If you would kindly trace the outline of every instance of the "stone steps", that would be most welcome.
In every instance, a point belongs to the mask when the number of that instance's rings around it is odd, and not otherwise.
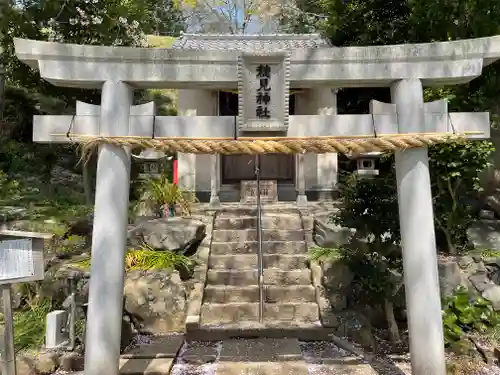
[[[262,296],[264,303],[262,320],[260,320],[258,265],[257,219],[255,211],[243,211],[238,214],[234,212],[219,212],[215,218],[205,287],[201,307],[198,313],[198,326],[194,325],[190,328],[190,335],[198,332],[203,337],[214,328],[219,328],[221,337],[231,337],[234,333],[247,337],[249,332],[258,332],[259,336],[273,335],[281,337],[291,332],[282,329],[293,327],[295,335],[305,329],[314,337],[310,330],[316,331],[321,327],[319,309],[316,299],[316,290],[312,284],[302,219],[298,212],[264,212],[262,218],[262,257],[263,265]]]
[[[261,222],[263,229],[275,229],[286,228],[290,230],[302,230],[302,221],[299,215],[295,216],[274,213],[268,213],[261,217],[262,221]],[[243,216],[237,217],[225,215],[218,215],[215,221],[215,228],[223,230],[236,230],[255,229],[257,226],[257,216]]]
[[[209,259],[209,268],[214,269],[233,269],[237,270],[254,269],[258,267],[258,254],[237,254],[235,255],[211,255]],[[292,270],[296,269],[307,268],[308,264],[308,259],[306,255],[298,254],[299,255],[279,254],[264,254],[262,258],[264,268],[278,268],[284,270]]]
[[[259,302],[259,290],[258,286],[243,286],[239,287],[231,286],[217,286],[209,285],[205,288],[204,297],[205,303],[219,303],[217,304],[241,302],[242,303],[254,303]],[[311,285],[279,286],[274,286],[268,285],[263,287],[263,298],[266,303],[300,303],[304,302],[315,303],[315,288]]]
[[[257,241],[257,229],[234,230],[216,229],[212,233],[212,241],[219,242],[238,242]],[[304,241],[304,234],[302,230],[292,230],[270,229],[262,229],[262,242],[273,241]]]
[[[251,270],[237,270],[209,269],[207,273],[207,285],[224,285],[239,286],[258,285],[258,273],[257,269]],[[268,268],[263,270],[263,281],[264,285],[279,285],[283,286],[300,285],[311,285],[311,271],[307,269],[290,270],[286,271]]]
[[[224,242],[212,240],[211,249],[211,255],[244,254],[256,254],[257,252],[258,245],[257,241]],[[262,249],[264,254],[307,254],[307,247],[305,241],[299,240],[301,241],[267,241],[262,243]]]
[[[224,303],[220,304],[212,303],[206,303],[202,305],[201,312],[201,321],[205,324],[220,324],[248,322],[259,322],[259,303],[244,303],[234,302],[232,303]],[[264,303],[263,318],[264,321],[273,321],[301,323],[313,323],[319,321],[319,309],[316,303],[302,303]]]

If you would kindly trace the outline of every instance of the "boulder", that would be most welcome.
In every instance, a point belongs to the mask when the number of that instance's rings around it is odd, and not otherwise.
[[[344,244],[347,244],[356,231],[353,229],[341,227],[329,222],[329,217],[318,217],[314,219],[313,236],[314,241],[319,247],[326,248],[332,248],[337,247]]]
[[[483,298],[484,298],[489,301],[490,301],[493,307],[496,311],[500,311],[500,286],[496,285],[489,285],[482,293]]]
[[[126,274],[124,287],[125,303],[125,309],[136,318],[141,324],[140,332],[163,335],[169,332],[179,332],[184,330],[185,312],[187,293],[179,275],[176,271],[168,270],[151,270],[147,271],[133,271]]]
[[[492,220],[481,220],[476,222],[467,230],[467,234],[469,241],[473,245],[475,249],[487,249],[496,251],[500,251],[500,221]]]
[[[326,289],[326,296],[330,303],[333,311],[341,311],[347,307],[347,300],[350,294],[350,287],[354,279],[354,275],[347,265],[340,261],[335,261],[333,262],[326,262],[322,263],[323,276],[322,285],[324,285]]]
[[[336,335],[343,338],[349,338],[364,348],[364,349],[373,351],[377,349],[372,327],[369,321],[365,316],[358,312],[352,311],[346,311],[338,315],[341,323],[336,332]]]
[[[184,250],[190,247],[194,244],[199,244],[205,236],[206,232],[206,225],[202,222],[191,218],[179,217],[153,218],[148,217],[143,219],[138,219],[137,224],[129,232],[129,240],[132,245],[140,245],[144,242],[153,249],[157,249],[175,251]]]
[[[497,196],[491,195],[489,196],[487,196],[484,201],[485,205],[489,208],[495,213],[497,217],[500,217],[500,200]]]
[[[467,279],[467,274],[462,271],[458,263],[453,259],[440,259],[438,263],[438,269],[439,281],[440,289],[442,297],[452,296],[457,288],[457,287],[462,286],[469,287],[470,285]],[[462,265],[466,265],[467,259],[465,259],[462,263]]]

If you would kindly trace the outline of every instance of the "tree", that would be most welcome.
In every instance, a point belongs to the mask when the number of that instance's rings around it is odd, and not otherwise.
[[[487,141],[461,141],[452,143],[437,145],[429,148],[429,161],[431,176],[436,232],[444,237],[446,249],[450,254],[457,254],[457,247],[465,247],[467,243],[467,230],[473,222],[474,208],[471,204],[482,189],[480,183],[480,174],[490,165],[489,160],[491,154],[494,150],[492,143]]]
[[[363,178],[356,175],[350,175],[342,178],[339,190],[340,201],[339,214],[332,216],[332,221],[339,226],[356,229],[355,235],[348,244],[340,247],[339,251],[343,260],[354,273],[353,291],[359,302],[380,305],[384,310],[389,330],[391,341],[396,344],[401,341],[398,327],[394,313],[394,299],[403,285],[401,253],[399,249],[400,239],[397,196],[393,162],[392,157],[384,157],[381,163],[387,173],[379,177],[373,178]]]

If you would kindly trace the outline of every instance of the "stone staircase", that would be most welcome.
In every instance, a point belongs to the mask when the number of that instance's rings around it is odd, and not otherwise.
[[[263,281],[263,297],[264,301],[263,322],[259,323],[258,249],[257,234],[257,218],[255,210],[243,210],[220,211],[215,218],[206,282],[201,310],[200,329],[232,331],[238,336],[266,335],[265,332],[283,335],[284,330],[290,333],[290,330],[301,331],[321,328],[318,305],[316,301],[316,291],[311,281],[311,271],[308,266],[306,241],[300,214],[298,210],[289,210],[285,212],[262,211],[262,243],[264,276]]]

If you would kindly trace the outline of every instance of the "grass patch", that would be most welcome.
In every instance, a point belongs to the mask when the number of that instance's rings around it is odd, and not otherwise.
[[[24,351],[43,347],[45,336],[45,329],[46,315],[51,311],[52,305],[49,301],[45,301],[38,304],[32,305],[22,311],[15,312],[13,316],[14,320],[14,342],[16,352]],[[0,318],[0,321],[3,326],[4,323],[3,314]]]
[[[188,271],[194,266],[194,260],[191,259],[183,255],[174,253],[169,251],[158,251],[145,247],[146,248],[135,250],[128,250],[126,254],[125,265],[127,271],[140,270],[165,269],[183,269],[184,271]],[[73,264],[74,266],[85,269],[90,268],[91,262],[90,257]]]
[[[478,255],[482,257],[483,258],[487,258],[500,257],[500,251],[488,249],[476,249],[471,251],[467,254],[472,255]]]
[[[340,260],[342,257],[340,252],[339,249],[333,248],[324,248],[319,247],[315,248],[311,248],[309,254],[309,258],[313,261],[320,261],[329,260],[333,261]]]

